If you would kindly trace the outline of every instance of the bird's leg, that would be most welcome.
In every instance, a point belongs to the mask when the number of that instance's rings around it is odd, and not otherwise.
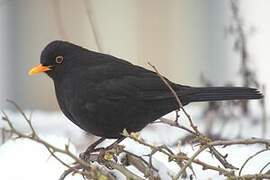
[[[103,142],[106,138],[102,137],[96,141],[89,146],[86,150],[86,151],[80,154],[79,157],[82,159],[87,160],[90,156],[91,153],[94,152],[98,151],[102,148],[96,148],[96,146]]]
[[[101,150],[105,150],[104,151],[112,149],[122,141],[126,138],[124,137],[118,138],[116,141],[107,147],[105,148],[101,147],[97,148],[95,147],[106,139],[107,138],[103,138],[103,137],[99,139],[89,146],[85,152],[84,152],[79,155],[81,159],[88,160],[90,158],[91,154],[91,153],[96,152]]]
[[[115,155],[117,154],[118,150],[115,149],[118,148],[118,144],[125,139],[125,137],[121,137],[119,138],[113,143],[105,148],[100,148],[99,155],[99,157],[102,157],[102,159],[106,159],[105,156],[107,153],[111,155],[109,157],[112,157],[117,163],[117,157]],[[108,156],[106,157],[108,158]]]
[[[112,149],[125,139],[126,137],[123,136],[123,137],[118,138],[116,141],[107,147],[106,146],[105,150],[109,150]]]
[[[96,146],[103,142],[106,138],[102,137],[96,141],[89,146],[85,152],[89,153],[97,151],[96,150]]]

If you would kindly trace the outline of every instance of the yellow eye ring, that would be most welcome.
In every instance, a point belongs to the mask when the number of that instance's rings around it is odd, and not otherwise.
[[[58,56],[55,58],[55,62],[59,64],[61,64],[63,62],[64,58],[63,56]]]

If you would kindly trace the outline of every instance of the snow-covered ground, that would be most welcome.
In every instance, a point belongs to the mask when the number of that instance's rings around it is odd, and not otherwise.
[[[29,140],[23,139],[16,140],[9,140],[0,146],[0,179],[9,180],[16,180],[57,179],[66,168],[52,157],[43,146]],[[34,126],[40,136],[53,144],[63,148],[69,138],[72,144],[71,149],[76,153],[83,151],[87,145],[95,139],[95,137],[87,135],[63,116],[61,112],[38,112],[34,112],[32,119]],[[150,143],[157,145],[164,144],[171,145],[185,134],[182,130],[165,125],[157,124],[153,124],[141,131],[141,137]],[[257,145],[250,146],[231,146],[224,148],[217,148],[225,154],[228,153],[228,161],[237,167],[240,167],[248,157],[263,148]],[[170,179],[170,175],[174,175],[179,171],[178,166],[174,163],[169,163],[167,157],[162,154],[158,153],[154,157],[153,165],[158,168],[163,179]],[[257,173],[266,163],[270,162],[270,152],[268,151],[261,154],[249,162],[243,170],[243,174],[248,173]],[[261,123],[254,124],[247,120],[242,122],[242,136],[247,138],[250,137],[261,137]],[[139,155],[144,155],[149,153],[149,149],[131,140],[127,139],[121,144],[125,145],[126,149]],[[198,179],[224,179],[224,177],[220,176],[216,172],[209,170],[202,170],[200,166],[193,165],[194,170]],[[25,132],[30,132],[20,114],[9,111],[6,112],[17,128]],[[223,135],[226,137],[235,137],[239,131],[239,121],[231,121],[224,130]],[[205,129],[203,120],[199,118],[200,111],[198,107],[191,106],[186,109],[192,116],[195,122],[201,130]],[[180,150],[191,156],[197,148],[190,145],[172,148],[176,152]],[[197,157],[201,160],[213,164],[218,164],[217,160],[208,153],[204,152]],[[73,175],[66,179],[79,180],[84,179],[79,175]],[[167,114],[167,118],[174,118],[174,113]],[[66,157],[62,157],[68,163],[72,161]],[[220,123],[218,122],[214,124],[219,130]],[[270,138],[270,131],[268,131],[266,137]],[[181,123],[187,124],[184,117]],[[4,126],[2,120],[0,126]],[[268,130],[270,129],[268,122]],[[108,140],[105,144],[109,143]]]

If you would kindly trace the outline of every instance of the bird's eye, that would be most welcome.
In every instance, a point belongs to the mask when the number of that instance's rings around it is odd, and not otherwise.
[[[55,59],[56,63],[61,64],[63,62],[64,58],[63,56],[57,56]]]

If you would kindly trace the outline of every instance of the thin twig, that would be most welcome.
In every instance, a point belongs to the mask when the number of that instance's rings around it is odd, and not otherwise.
[[[264,170],[266,167],[270,165],[270,162],[266,163],[264,167],[260,170],[259,174],[261,174]]]
[[[270,145],[270,139],[256,138],[250,138],[246,139],[242,139],[226,140],[220,140],[214,141],[209,143],[210,146],[225,146],[223,147],[230,145],[242,145],[240,144],[244,145],[259,144],[263,144],[267,146],[268,148]]]
[[[74,169],[78,169],[76,170],[82,169],[81,165],[79,164],[72,166],[72,168],[69,168],[63,172],[58,180],[63,180],[70,174],[74,172]]]
[[[162,123],[175,127],[182,129],[194,135],[196,135],[196,133],[186,127],[181,125],[175,121],[162,117],[160,118],[158,119],[160,120],[153,122],[156,123]]]
[[[85,171],[86,169],[88,170],[92,169],[91,164],[81,159],[80,159],[75,155],[70,152],[69,146],[70,142],[69,143],[65,145],[65,149],[61,149],[50,144],[44,140],[42,139],[37,135],[31,122],[19,107],[14,101],[8,101],[11,103],[15,106],[18,111],[22,114],[26,121],[29,127],[31,127],[32,133],[30,136],[22,133],[15,128],[5,112],[4,111],[2,112],[3,116],[3,120],[7,122],[10,130],[6,130],[16,135],[21,138],[24,138],[29,139],[44,145],[54,158],[55,158],[62,164],[68,168],[61,176],[60,179],[64,178],[69,174],[73,172],[81,174],[87,177],[92,175],[89,171]],[[120,165],[111,161],[108,161],[102,158],[104,153],[100,155],[91,155],[91,161],[99,162],[107,167],[118,170],[119,171],[123,174],[130,179],[140,179],[140,177],[130,171],[123,166]],[[57,153],[65,154],[74,160],[75,164],[75,166],[71,166],[66,163],[59,158],[56,154]],[[79,170],[82,169],[82,171]]]
[[[239,174],[240,177],[242,172],[242,171],[247,163],[252,159],[258,155],[266,151],[269,151],[269,149],[264,149],[262,150],[261,150],[252,155],[248,158],[246,160],[241,167],[238,174]]]
[[[16,135],[21,138],[29,139],[44,145],[46,148],[51,154],[53,156],[62,164],[68,168],[70,168],[74,170],[74,172],[81,173],[80,171],[77,171],[77,169],[74,169],[59,158],[54,154],[58,152],[64,154],[72,158],[74,161],[79,163],[84,167],[90,168],[90,165],[87,163],[76,157],[76,155],[72,154],[69,150],[67,151],[54,146],[42,139],[36,134],[35,136],[30,135],[26,135],[18,131],[13,125],[7,115],[3,110],[2,112],[4,116],[3,119],[4,120],[7,122],[10,129],[11,130],[5,130]],[[28,123],[32,123],[30,122],[28,121]],[[34,134],[33,131],[32,134]]]
[[[270,179],[270,174],[246,174],[248,175],[239,176],[235,176],[229,177],[233,180],[257,180]]]
[[[116,163],[112,161],[107,161],[103,164],[110,168],[115,169],[119,171],[123,174],[130,179],[142,180],[144,179],[140,177],[134,173],[130,171],[124,166]]]
[[[189,159],[185,164],[174,178],[174,180],[176,180],[180,178],[185,171],[187,167],[191,166],[191,164],[198,155],[206,149],[207,149],[207,146],[201,146]]]
[[[179,107],[177,108],[180,109],[184,112],[184,113],[187,118],[188,118],[190,125],[194,130],[197,134],[200,134],[198,130],[197,126],[195,126],[192,120],[190,115],[187,113],[182,104],[176,92],[175,91],[168,82],[159,72],[156,67],[149,62],[147,63],[154,69],[157,74],[169,89],[174,96],[177,102]]]

